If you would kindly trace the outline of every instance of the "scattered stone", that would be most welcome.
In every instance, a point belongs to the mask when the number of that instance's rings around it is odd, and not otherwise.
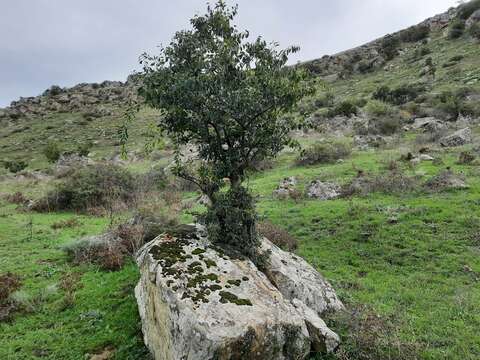
[[[467,127],[467,128],[462,129],[457,131],[450,135],[445,137],[440,140],[440,144],[445,147],[452,147],[461,146],[472,142],[472,134],[471,129]]]
[[[468,18],[466,22],[466,26],[469,27],[476,23],[480,22],[480,9],[478,9]]]
[[[415,119],[414,123],[411,127],[415,130],[422,130],[425,132],[430,132],[432,133],[444,130],[448,127],[443,123],[443,122],[433,117],[426,117],[424,118],[419,118]]]
[[[278,186],[276,190],[273,191],[273,196],[279,199],[286,199],[295,197],[295,194],[298,192],[296,188],[297,182],[297,181],[295,177],[287,177],[282,180]]]
[[[427,154],[420,154],[419,157],[418,157],[420,161],[433,161],[436,159],[431,156]]]
[[[455,174],[452,170],[448,169],[441,172],[437,175],[428,180],[425,185],[428,189],[436,191],[450,190],[459,189],[467,189],[468,187],[465,181],[464,176]]]
[[[340,186],[335,184],[326,182],[322,182],[318,180],[312,181],[307,190],[307,195],[309,198],[313,198],[321,200],[327,200],[334,199],[340,196]]]

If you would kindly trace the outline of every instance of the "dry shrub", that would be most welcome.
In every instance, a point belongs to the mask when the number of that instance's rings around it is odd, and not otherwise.
[[[448,130],[444,129],[443,130],[439,130],[428,132],[422,133],[416,136],[415,140],[415,144],[418,146],[423,146],[439,142],[443,137],[447,135],[448,131]]]
[[[4,196],[4,199],[9,203],[14,204],[18,204],[20,205],[25,204],[29,202],[29,199],[21,192],[16,192],[13,194],[8,194]]]
[[[111,271],[120,269],[123,265],[125,256],[127,251],[118,238],[108,233],[103,235],[84,238],[78,240],[64,246],[63,249],[70,261],[77,265],[87,263],[99,265],[102,269]]]
[[[82,224],[75,218],[70,218],[70,219],[59,221],[52,224],[51,227],[53,229],[72,228],[80,226]]]
[[[408,343],[400,339],[396,334],[395,318],[387,317],[382,317],[366,307],[364,306],[355,309],[349,310],[330,315],[328,321],[333,328],[340,329],[343,334],[342,339],[342,345],[336,353],[336,358],[340,360],[381,360],[388,359],[405,360],[418,359],[421,348],[420,344],[416,343]]]
[[[290,235],[287,231],[280,227],[268,221],[263,221],[258,223],[257,224],[257,230],[260,235],[266,238],[279,247],[285,250],[294,251],[298,248],[298,244],[296,239]]]
[[[60,312],[67,309],[73,307],[75,300],[75,294],[77,290],[83,287],[83,286],[80,282],[81,277],[81,273],[75,272],[67,272],[60,277],[59,288],[64,290],[65,294],[60,305]]]
[[[345,196],[360,195],[364,196],[370,193],[376,192],[391,193],[406,193],[415,190],[418,186],[418,180],[414,177],[409,176],[399,169],[395,169],[386,173],[373,176],[361,173],[348,184],[344,185],[342,189],[342,195]]]
[[[8,321],[11,317],[12,313],[18,310],[18,305],[11,298],[11,294],[20,288],[21,284],[20,278],[18,275],[8,272],[0,275],[0,323],[4,321]]]
[[[468,151],[465,151],[460,153],[457,163],[461,165],[467,165],[472,164],[475,160],[475,155]]]
[[[124,224],[120,224],[113,232],[121,241],[122,247],[131,255],[135,254],[135,253],[144,243],[144,226],[141,224],[133,224],[128,223]]]
[[[352,149],[350,144],[344,141],[330,141],[328,142],[319,142],[304,150],[302,152],[296,161],[297,165],[304,166],[320,164],[332,163],[340,159],[344,159],[351,154]]]

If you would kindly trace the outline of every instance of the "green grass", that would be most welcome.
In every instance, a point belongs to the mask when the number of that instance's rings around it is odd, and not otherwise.
[[[293,166],[294,153],[286,153],[279,158],[274,169],[253,175],[249,185],[259,197],[259,213],[291,232],[300,242],[298,253],[323,273],[332,283],[349,309],[366,306],[392,325],[392,331],[378,334],[387,344],[395,339],[401,344],[413,348],[420,359],[477,359],[480,355],[480,314],[477,310],[480,305],[480,288],[477,283],[480,272],[480,195],[479,167],[455,165],[460,149],[440,154],[445,163],[440,167],[427,162],[414,169],[405,168],[410,174],[422,172],[424,181],[447,166],[466,174],[470,189],[437,193],[417,192],[399,195],[372,193],[364,197],[355,197],[324,202],[311,200],[296,202],[274,200],[271,193],[284,176],[297,176],[302,189],[312,178],[346,183],[360,169],[373,173],[384,172],[384,160],[399,158],[400,150],[386,150],[355,153],[343,163],[310,167]],[[139,319],[133,292],[138,276],[136,266],[130,262],[119,272],[105,272],[94,266],[71,266],[60,249],[61,245],[85,235],[100,233],[107,228],[107,219],[66,213],[38,214],[31,215],[17,210],[14,205],[2,203],[0,207],[0,267],[3,273],[9,271],[22,275],[22,290],[38,301],[34,313],[17,313],[13,322],[0,324],[0,359],[30,359],[41,353],[52,359],[82,359],[84,355],[109,347],[115,349],[115,359],[145,359],[147,355],[142,342]],[[71,272],[81,273],[80,284],[72,307],[61,311],[65,292],[60,289],[50,294],[46,290],[59,283],[62,277]],[[32,184],[3,181],[0,186],[0,192],[24,191],[38,197],[41,190],[32,191]],[[331,326],[342,334],[345,349],[352,353],[358,350],[351,339],[348,326],[332,319]],[[53,230],[51,224],[76,216],[82,225],[78,227]],[[33,237],[30,239],[30,219],[33,224]],[[389,221],[393,214],[397,220],[396,224]],[[140,171],[143,167],[139,165],[134,168]]]

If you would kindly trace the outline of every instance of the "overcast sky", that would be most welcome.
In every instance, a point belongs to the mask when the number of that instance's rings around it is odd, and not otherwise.
[[[204,12],[206,1],[202,0],[1,0],[0,9],[0,107],[5,106],[22,96],[35,96],[53,84],[71,86],[81,82],[100,82],[104,80],[124,80],[138,65],[138,57],[143,51],[153,52],[158,44],[167,44],[175,31],[188,27],[188,21],[192,15]],[[284,47],[290,45],[300,45],[301,50],[294,60],[308,60],[345,50],[416,23],[456,5],[455,0],[239,0],[239,15],[237,21],[241,29],[248,29],[255,36],[261,34],[266,40],[277,41]]]

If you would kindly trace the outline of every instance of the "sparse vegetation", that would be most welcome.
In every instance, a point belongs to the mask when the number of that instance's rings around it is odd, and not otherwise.
[[[17,173],[23,170],[28,166],[27,162],[26,162],[22,160],[8,160],[3,162],[4,168],[8,170],[13,173]]]
[[[330,141],[328,142],[319,142],[302,151],[300,155],[296,161],[297,165],[304,166],[332,163],[340,159],[343,159],[349,156],[351,152],[351,146],[348,142],[344,141]]]

